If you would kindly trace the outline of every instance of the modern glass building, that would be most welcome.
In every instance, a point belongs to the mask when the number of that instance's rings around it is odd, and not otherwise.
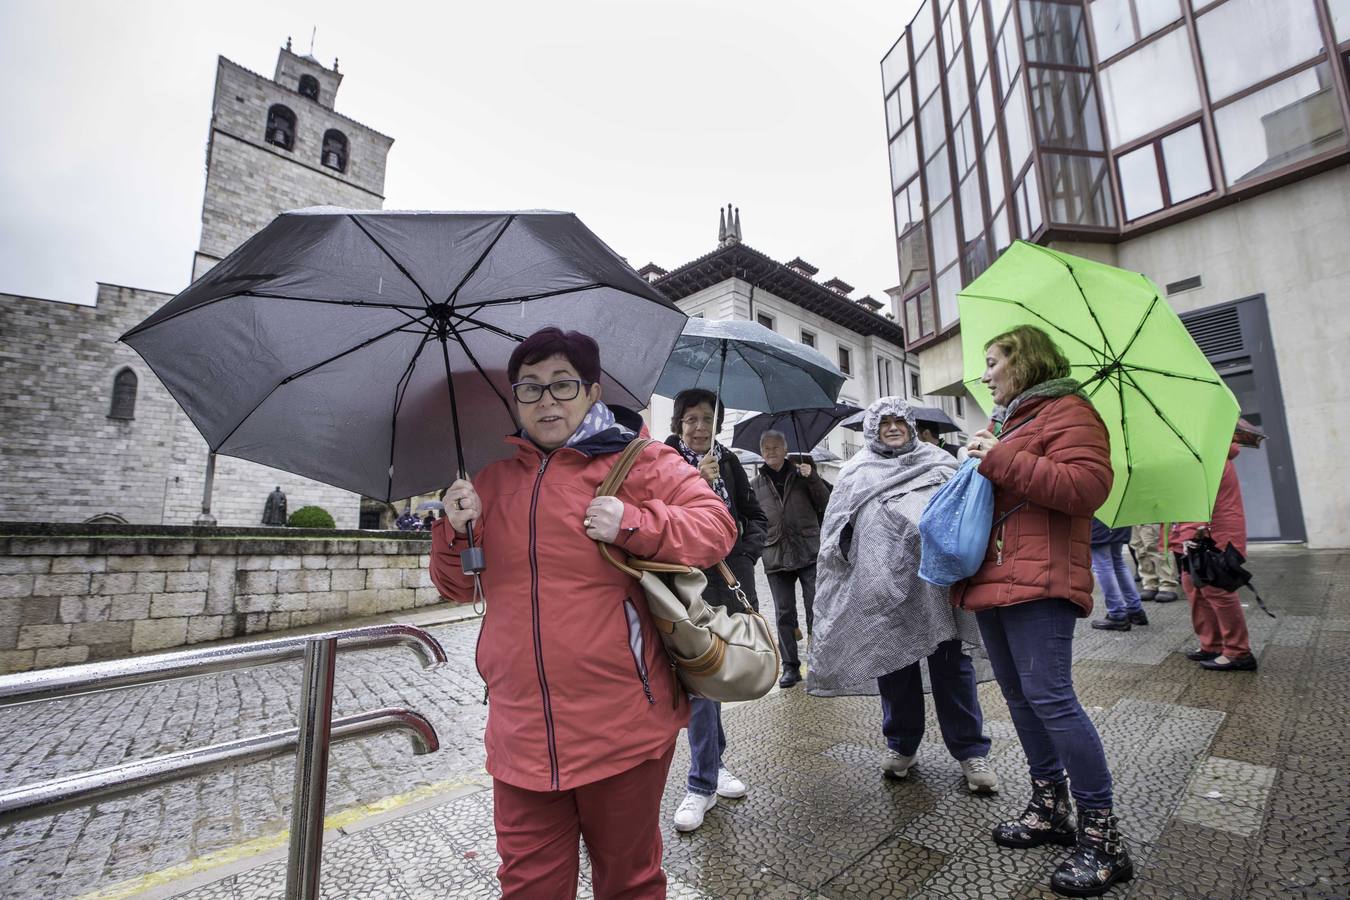
[[[1018,237],[1141,271],[1168,287],[1168,296],[1252,415],[1286,432],[1267,443],[1269,477],[1248,492],[1264,498],[1256,534],[1329,546],[1350,546],[1350,516],[1297,490],[1321,465],[1303,458],[1288,430],[1350,416],[1344,402],[1316,388],[1323,379],[1350,376],[1345,364],[1325,356],[1322,372],[1287,371],[1321,341],[1350,339],[1349,277],[1343,260],[1350,258],[1350,149],[1346,137],[1350,111],[1350,0],[923,0],[911,24],[881,62],[900,280],[892,294],[911,351],[919,350],[925,390],[960,392],[958,292]],[[1350,509],[1350,494],[1341,489],[1340,510]]]

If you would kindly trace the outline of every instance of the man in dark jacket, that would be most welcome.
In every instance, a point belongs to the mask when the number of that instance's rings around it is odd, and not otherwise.
[[[780,687],[788,688],[801,681],[800,662],[797,648],[798,626],[795,584],[801,583],[808,635],[812,626],[820,523],[829,499],[830,489],[810,462],[790,466],[787,460],[787,441],[782,433],[770,430],[761,437],[760,452],[765,462],[752,486],[768,522],[768,534],[762,557],[776,611],[778,636],[783,669]]]

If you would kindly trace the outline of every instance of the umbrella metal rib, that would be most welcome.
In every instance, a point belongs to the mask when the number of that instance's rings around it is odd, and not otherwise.
[[[1038,244],[1028,244],[1030,246],[1055,260],[1065,267],[1079,294],[1085,308],[1097,327],[1106,349],[1115,355],[1104,329],[1075,274],[1072,265],[1058,255]]]
[[[402,263],[398,261],[388,249],[375,238],[355,215],[349,215],[348,218],[375,246],[408,280],[418,291],[423,298],[425,306],[429,307],[433,303],[427,293]]]
[[[491,252],[509,227],[516,219],[516,215],[509,215],[506,220],[479,257],[463,276],[444,302],[453,305],[461,289],[475,273]]]
[[[1018,307],[1060,333],[1078,342],[1096,356],[1102,357],[1102,362],[1106,361],[1104,353],[1098,348],[1090,344],[1075,334],[1066,330],[1020,301],[1007,298],[961,292],[963,296],[970,299],[977,299],[1010,304]]]

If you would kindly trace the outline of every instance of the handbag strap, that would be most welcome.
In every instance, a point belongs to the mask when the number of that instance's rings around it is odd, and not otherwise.
[[[648,438],[636,438],[627,445],[606,477],[597,488],[596,496],[615,496],[643,450],[655,441]],[[692,567],[685,565],[644,560],[629,556],[622,563],[617,559],[607,543],[596,541],[602,556],[610,564],[629,575],[640,580],[643,572],[681,574],[690,572]],[[739,597],[745,598],[738,580],[724,561],[719,561],[716,567],[730,589],[737,593]]]

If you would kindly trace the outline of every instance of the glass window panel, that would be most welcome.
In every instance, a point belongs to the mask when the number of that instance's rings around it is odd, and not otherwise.
[[[1099,150],[1104,148],[1099,114],[1091,77],[1088,73],[1034,68],[1028,70],[1031,87],[1032,109],[1040,144],[1078,149]]]
[[[1140,29],[1139,40],[1145,38],[1178,20],[1182,13],[1180,0],[1135,0],[1135,6],[1139,20]]]
[[[906,41],[902,36],[891,49],[882,60],[881,67],[883,82],[883,93],[887,93],[898,84],[905,75],[909,67]]]
[[[962,58],[960,52],[964,39],[959,13],[953,9],[948,11],[942,22],[943,47],[944,65],[950,66],[954,60]]]
[[[1161,147],[1171,203],[1176,204],[1208,192],[1213,188],[1201,126],[1198,123],[1162,138]]]
[[[994,212],[991,234],[994,245],[994,251],[996,255],[1000,253],[1011,244],[1011,235],[1008,220],[1008,211],[1001,206]]]
[[[939,84],[939,64],[935,45],[930,45],[917,59],[915,65],[915,79],[921,104],[925,100],[935,91]]]
[[[893,189],[909,181],[918,170],[919,159],[915,142],[915,130],[912,123],[890,142],[890,158]]]
[[[949,100],[954,119],[959,117],[970,104],[969,85],[964,60],[960,60],[947,71],[948,91]]]
[[[1338,41],[1342,42],[1350,40],[1350,0],[1328,0],[1330,12],[1335,34]]]
[[[1163,200],[1154,145],[1150,143],[1119,157],[1117,161],[1126,221],[1132,221],[1162,208]]]
[[[925,336],[933,334],[935,330],[934,312],[931,291],[926,289],[919,295],[918,308],[919,306],[920,335]]]
[[[1047,180],[1047,190],[1052,221],[1059,224],[1109,226],[1114,224],[1114,201],[1105,161],[1102,157],[1071,156],[1045,152],[1041,158]]]
[[[1081,6],[1034,0],[1023,0],[1020,8],[1027,63],[1044,63],[1085,67],[1090,65]]]
[[[936,281],[938,300],[939,327],[946,328],[959,320],[957,294],[962,287],[961,280],[961,273],[959,265],[953,267],[940,275]]]
[[[939,270],[956,260],[959,246],[956,232],[955,203],[949,202],[934,211],[930,223],[934,266]]]
[[[989,3],[992,15],[991,20],[993,22],[996,33],[1003,24],[1010,4],[1012,0],[989,0]]]
[[[910,25],[911,38],[916,52],[923,50],[933,36],[934,28],[933,10],[928,2],[922,3]]]
[[[988,52],[987,39],[983,15],[975,15],[970,26],[969,44],[972,63],[977,80],[983,76],[988,63]],[[968,4],[972,9],[978,9],[978,3],[972,2]]]
[[[1099,60],[1108,59],[1135,43],[1137,39],[1133,21],[1130,0],[1091,0],[1090,15],[1095,43]]]
[[[1004,201],[1005,183],[1003,169],[1003,162],[1000,145],[995,136],[988,141],[983,150],[983,159],[991,206],[1000,206]]]
[[[1020,80],[1004,106],[1004,118],[1007,134],[1010,168],[1015,172],[1019,171],[1031,153],[1031,137],[1023,88]]]
[[[987,139],[994,129],[996,124],[995,105],[992,84],[992,77],[986,76],[977,89],[978,104],[982,138]]]
[[[919,297],[914,297],[908,299],[905,303],[905,331],[907,341],[912,341],[920,336],[919,323]]]
[[[901,124],[907,123],[914,115],[914,107],[910,81],[907,76],[900,83],[897,89],[896,95],[898,99],[900,119]]]
[[[943,112],[942,99],[940,94],[935,94],[920,108],[919,119],[920,127],[925,150],[930,152],[946,139],[946,130]]]
[[[951,178],[946,144],[943,144],[925,166],[924,174],[927,187],[930,207],[934,207],[941,203],[951,194]]]
[[[1214,111],[1214,120],[1218,143],[1228,185],[1258,177],[1270,171],[1344,144],[1345,136],[1329,65],[1322,63]]]
[[[1175,30],[1101,70],[1101,87],[1111,146],[1115,147],[1146,134],[1199,109],[1200,101],[1187,31],[1183,28]]]
[[[1043,224],[1043,219],[1040,202],[1039,187],[1036,170],[1034,166],[1028,170],[1023,183],[1023,197],[1027,215],[1027,236],[1030,237]]]
[[[967,244],[963,250],[963,262],[965,283],[968,284],[980,275],[992,262],[988,238],[982,233]]]
[[[1216,101],[1313,57],[1324,48],[1312,0],[1230,0],[1197,18],[1196,23],[1200,47],[1212,99]]]
[[[954,129],[953,149],[956,154],[957,173],[959,177],[964,177],[976,163],[976,141],[970,115],[968,111]]]
[[[897,236],[903,236],[909,229],[923,221],[923,210],[921,190],[917,179],[896,194],[894,199],[897,228]]]
[[[898,97],[898,93],[893,93],[886,98],[886,116],[888,128],[888,135],[893,136],[899,128],[901,124],[900,117],[900,109]]]
[[[969,241],[982,232],[984,227],[984,218],[980,187],[979,171],[976,169],[970,173],[960,185],[959,196],[961,207],[963,241]]]
[[[899,241],[899,251],[902,286],[907,290],[922,284],[928,283],[928,246],[925,228],[917,228],[912,230]]]
[[[1015,28],[1010,25],[1006,29],[996,45],[996,51],[1001,88],[1005,97],[1016,80],[1016,76],[1020,70],[1020,58],[1015,45],[1016,38]]]

